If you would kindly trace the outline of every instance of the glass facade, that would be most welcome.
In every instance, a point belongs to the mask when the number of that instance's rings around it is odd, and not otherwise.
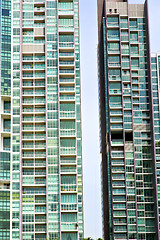
[[[159,104],[159,86],[160,76],[159,78],[160,70],[160,56],[158,52],[157,54],[153,54],[151,59],[152,69],[152,83],[153,99],[154,117],[154,126],[155,142],[156,160],[156,167],[157,185],[158,204],[158,207],[160,207],[160,180],[159,175],[160,177],[160,170],[159,172],[160,166],[160,143],[159,145],[160,139],[160,130],[159,115],[160,111]],[[160,220],[160,216],[159,214],[159,218]]]
[[[151,67],[149,49],[147,2],[144,4],[135,5],[130,4],[126,1],[111,1],[106,3],[105,13],[101,16],[103,19],[103,26],[99,27],[99,68],[100,100],[101,108],[100,113],[101,117],[102,163],[103,191],[103,214],[104,239],[136,239],[146,240],[153,239],[159,239],[158,190],[158,176],[159,172],[158,168],[159,152],[159,83],[157,77],[159,74],[159,57],[152,58],[152,79],[151,76]],[[104,196],[104,189],[107,189],[108,197]],[[103,139],[103,131],[107,133]],[[107,165],[103,164],[107,160]],[[109,171],[104,171],[105,167]],[[108,215],[105,213],[107,208]]]
[[[1,0],[1,37],[2,41],[0,49],[1,59],[1,93],[0,97],[2,112],[0,121],[2,122],[0,130],[1,135],[0,164],[0,239],[25,240],[55,240],[60,239],[83,240],[83,203],[81,133],[81,101],[80,68],[79,23],[79,1],[53,0],[16,0],[12,1],[12,13],[11,9],[11,0]]]
[[[9,240],[10,238],[10,197],[11,196],[10,189],[10,177],[11,157],[10,153],[11,129],[10,125],[11,121],[10,102],[11,104],[11,0],[1,0],[0,2],[1,6],[0,11],[0,36],[1,40],[0,47],[0,57],[1,59],[0,64],[1,68],[0,75],[0,110],[1,108],[0,115],[0,121],[1,125],[0,130],[0,240]]]

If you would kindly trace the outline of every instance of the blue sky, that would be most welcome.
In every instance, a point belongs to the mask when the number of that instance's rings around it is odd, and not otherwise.
[[[80,22],[81,66],[81,73],[82,95],[82,117],[83,157],[84,188],[84,214],[85,238],[90,236],[95,239],[102,236],[101,202],[101,187],[100,166],[100,162],[101,158],[99,148],[99,121],[98,98],[98,84],[97,61],[97,0],[79,0],[80,4]],[[157,28],[160,24],[160,0],[149,0],[150,29],[151,37],[151,48],[152,52],[160,51],[160,30]],[[143,0],[129,0],[130,3],[143,3]]]

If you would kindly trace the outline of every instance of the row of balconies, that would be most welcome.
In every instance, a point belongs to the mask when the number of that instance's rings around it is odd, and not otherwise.
[[[45,116],[43,117],[44,116],[37,117],[39,116],[35,117],[31,116],[28,117],[24,116],[22,120],[22,122],[44,122],[46,121],[46,117]],[[65,119],[63,118],[71,119],[75,119],[76,115],[75,116],[75,111],[71,112],[73,111],[64,111],[62,112],[61,110],[60,114],[60,118]]]
[[[34,152],[36,153],[28,151],[27,152],[23,152],[23,153],[22,157],[25,158],[44,158],[46,157],[46,153],[44,152]],[[60,154],[63,155],[76,155],[76,148],[74,147],[70,148],[62,147],[60,149]],[[29,145],[31,146],[28,145],[28,148],[30,147],[32,150],[33,145]],[[45,148],[45,144],[44,147],[42,148]],[[27,148],[27,147],[23,147],[26,148]]]
[[[46,148],[46,144],[39,144],[35,145],[31,144],[27,144],[27,142],[25,143],[23,143],[22,149],[45,149]]]
[[[28,61],[31,62],[29,61],[34,62],[38,62],[43,61],[44,63],[45,59],[45,56],[43,55],[33,55],[35,56],[31,55],[23,55],[23,63],[24,61]]]
[[[23,116],[22,122],[27,122],[25,123],[30,122],[45,122],[46,121],[46,117],[44,116],[39,116],[41,117],[36,116],[38,117],[32,117],[34,116],[29,117]]]
[[[22,70],[35,70],[33,71],[40,70],[44,70],[45,68],[45,64],[41,64],[35,63],[37,64],[32,65],[34,64],[23,64]]]
[[[45,131],[46,129],[45,125],[39,125],[34,127],[33,125],[23,125],[23,127],[22,131]]]
[[[29,108],[23,108],[22,111],[24,113],[45,113],[46,111],[46,109],[44,108],[39,108],[41,107],[37,108],[39,107],[35,108],[31,108],[27,107]]]
[[[23,91],[22,95],[26,96],[24,95],[31,96],[29,95],[34,96],[39,96],[43,95],[44,97],[45,93],[45,90],[44,89],[40,90],[36,89],[37,90],[23,90]]]
[[[37,105],[35,106],[40,105],[44,105],[46,103],[45,98],[38,99],[34,98],[36,99],[30,98],[23,98],[23,105]]]
[[[28,160],[29,161],[23,161],[23,167],[27,166],[31,166],[32,168],[32,166],[37,167],[42,167],[46,166],[46,161],[34,161],[36,162],[32,161]]]
[[[32,87],[36,87],[34,88],[39,87],[45,87],[45,81],[34,81],[36,82],[32,81],[30,81],[26,80],[28,81],[23,81],[23,87],[26,87],[24,88],[29,87],[29,88]]]

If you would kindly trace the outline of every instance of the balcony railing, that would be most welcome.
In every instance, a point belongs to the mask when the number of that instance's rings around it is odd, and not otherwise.
[[[59,47],[62,48],[73,48],[74,47],[74,43],[59,43]]]
[[[60,61],[59,64],[62,65],[74,65],[74,61]]]
[[[46,221],[45,217],[44,219],[40,218],[41,219],[35,219],[35,222],[46,222]]]
[[[61,184],[61,191],[68,191],[66,192],[71,191],[76,191],[77,189],[76,184],[71,184],[73,185],[69,184],[71,185],[65,184]]]
[[[63,136],[75,136],[75,130],[71,130],[73,129],[69,130],[60,130],[60,135]]]
[[[9,109],[4,109],[4,111],[2,112],[9,114],[11,113],[11,110]]]
[[[12,130],[9,128],[3,128],[3,132],[10,132]]]
[[[66,91],[70,92],[74,92],[75,91],[75,87],[70,87],[66,86],[64,87],[60,87],[60,91],[63,92],[68,92]]]
[[[61,110],[60,115],[60,117],[63,118],[74,118],[75,116],[75,112],[71,112],[65,111],[62,112]]]
[[[62,231],[67,230],[78,230],[78,225],[75,223],[61,223],[61,229]]]
[[[69,73],[67,74],[75,73],[74,69],[60,69],[60,73]]]
[[[60,51],[59,56],[66,56],[71,57],[69,56],[74,56],[74,52],[61,52]]]
[[[66,155],[70,154],[68,155],[72,154],[76,154],[76,148],[75,147],[71,148],[69,148],[61,147],[60,149],[60,153],[63,154],[68,154]]]
[[[113,158],[118,157],[122,157],[123,158],[124,157],[124,153],[122,152],[117,152],[119,151],[115,152],[112,152],[112,156]]]
[[[74,78],[60,78],[60,82],[62,83],[65,82],[69,82],[73,83],[75,81]]]
[[[61,210],[66,211],[76,211],[77,209],[77,204],[61,204]]]

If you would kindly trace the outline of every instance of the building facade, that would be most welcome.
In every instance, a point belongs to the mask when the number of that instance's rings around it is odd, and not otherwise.
[[[153,56],[151,65],[148,13],[148,0],[143,4],[129,4],[127,0],[98,0],[98,21],[99,41],[98,46],[99,68],[100,121],[101,125],[102,178],[103,210],[103,224],[104,240],[121,239],[160,240],[159,225],[159,209],[160,203],[159,199],[160,193],[159,164],[160,154],[159,141],[160,137],[159,118],[159,62],[160,60],[159,55]]]
[[[83,240],[83,203],[81,133],[81,103],[80,70],[79,25],[79,0],[13,0],[2,0],[1,23],[1,36],[2,40],[1,49],[1,124],[0,131],[1,135],[0,182],[0,201],[2,201],[0,219],[0,239],[7,240]]]
[[[10,171],[11,163],[11,151],[10,147],[11,135],[11,0],[0,0],[0,37],[1,41],[0,46],[0,69],[1,67],[0,74],[0,240],[6,239],[10,239],[10,231],[11,219],[10,214],[11,200],[10,179],[11,175]]]

